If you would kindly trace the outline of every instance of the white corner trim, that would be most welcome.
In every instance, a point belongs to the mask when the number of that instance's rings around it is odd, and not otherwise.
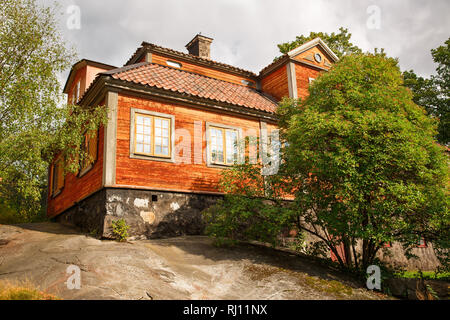
[[[295,69],[295,65],[294,63],[290,61],[287,65],[286,67],[287,71],[288,84],[289,96],[290,98],[297,99],[298,97],[297,89],[297,85]]]
[[[319,45],[336,63],[339,59],[336,54],[332,51],[322,39],[318,37],[288,52],[289,57],[293,57],[313,47]]]
[[[116,155],[117,133],[117,119],[118,97],[118,93],[114,92],[108,91],[106,95],[106,106],[108,109],[108,121],[105,126],[104,133],[104,144],[103,167],[103,174],[102,181],[103,186],[110,185],[114,185],[116,182]]]

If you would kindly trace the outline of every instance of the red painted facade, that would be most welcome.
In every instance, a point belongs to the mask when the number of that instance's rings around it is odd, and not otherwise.
[[[226,101],[208,101],[208,97],[197,98],[191,94],[179,94],[173,90],[164,90],[156,84],[152,89],[147,85],[119,80],[113,83],[117,88],[111,89],[107,84],[114,72],[140,72],[131,64],[122,69],[85,60],[81,61],[72,70],[65,88],[70,103],[79,82],[80,90],[78,101],[82,104],[90,104],[89,97],[98,94],[97,101],[107,105],[106,92],[117,92],[116,111],[115,138],[107,137],[105,127],[99,130],[97,159],[90,170],[82,176],[66,174],[62,191],[57,195],[48,194],[48,215],[54,217],[88,196],[105,187],[130,188],[182,192],[207,193],[219,193],[218,184],[222,167],[209,164],[206,158],[208,142],[207,125],[215,125],[236,128],[239,132],[241,139],[247,136],[261,137],[261,128],[267,128],[268,134],[277,128],[275,113],[231,104],[228,106]],[[315,45],[300,53],[268,66],[258,75],[226,65],[167,49],[167,54],[162,50],[148,54],[141,49],[136,52],[143,57],[133,60],[139,63],[150,63],[172,68],[166,61],[176,62],[180,64],[179,70],[215,79],[238,86],[245,86],[251,88],[252,92],[272,101],[275,106],[277,101],[289,95],[289,83],[295,83],[298,97],[305,97],[308,93],[309,79],[318,77],[319,73],[327,69],[323,62],[333,59],[323,50]],[[133,141],[134,137],[132,115],[135,110],[171,117],[173,124],[174,147],[172,158],[168,160],[133,156]],[[114,149],[115,159],[114,166],[104,160],[104,154],[112,145]],[[315,64],[308,60],[311,54],[319,53],[324,57],[320,64]],[[105,181],[105,170],[113,170],[114,182],[109,186]],[[290,79],[288,64],[295,65],[292,75],[296,78]],[[226,94],[232,97],[234,88],[228,86]],[[219,87],[209,88],[213,97],[214,90],[223,90]],[[194,151],[200,147],[202,156],[196,155]],[[195,83],[182,85],[196,87]],[[52,169],[48,180],[52,181]]]

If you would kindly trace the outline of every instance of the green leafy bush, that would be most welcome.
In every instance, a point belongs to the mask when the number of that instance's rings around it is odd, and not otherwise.
[[[120,220],[113,221],[112,224],[113,233],[119,241],[123,242],[124,240],[125,242],[129,235],[128,233],[129,227],[129,226],[124,219],[118,219]]]
[[[216,244],[221,245],[229,245],[241,241],[254,240],[269,243],[276,245],[281,232],[286,226],[289,218],[280,207],[267,202],[260,198],[249,198],[244,196],[234,195],[226,195],[224,199],[220,201],[214,206],[203,212],[203,216],[207,224],[205,232],[208,235],[215,238]]]

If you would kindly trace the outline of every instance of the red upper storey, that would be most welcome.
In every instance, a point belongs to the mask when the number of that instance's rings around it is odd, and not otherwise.
[[[212,39],[198,34],[187,46],[189,53],[184,53],[145,42],[141,45],[123,67],[119,68],[109,65],[84,59],[75,64],[72,69],[63,91],[68,94],[68,103],[78,103],[98,78],[111,76],[116,79],[144,86],[151,86],[172,92],[181,93],[195,97],[217,101],[269,113],[275,113],[277,102],[284,96],[295,98],[304,97],[308,94],[309,83],[318,76],[321,71],[328,70],[338,58],[321,39],[317,38],[299,47],[284,55],[265,68],[257,75],[252,72],[226,64],[214,61],[210,59],[209,49]]]
[[[66,160],[58,157],[49,169],[48,216],[56,216],[103,188],[125,188],[181,192],[220,193],[218,186],[221,170],[231,165],[239,158],[255,159],[261,147],[248,144],[241,149],[234,148],[235,143],[250,137],[260,138],[261,144],[268,141],[268,136],[277,129],[276,109],[278,101],[285,96],[294,98],[307,96],[310,82],[318,76],[320,72],[328,70],[338,57],[319,39],[312,40],[277,59],[258,74],[222,63],[211,60],[209,48],[213,39],[198,35],[186,46],[189,53],[184,53],[145,42],[140,46],[124,66],[119,68],[90,60],[81,60],[73,66],[64,89],[68,96],[68,102],[85,106],[103,105],[108,108],[108,123],[94,135],[87,135],[83,147],[93,157],[93,162],[84,166],[77,174],[63,172],[62,163]]]

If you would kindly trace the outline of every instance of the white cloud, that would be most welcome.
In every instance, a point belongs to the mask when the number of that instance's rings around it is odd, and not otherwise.
[[[80,5],[82,17],[81,30],[66,30],[65,23],[66,15],[62,16],[61,27],[66,38],[73,43],[78,50],[80,58],[87,58],[119,66],[124,64],[143,40],[185,52],[184,46],[196,34],[200,32],[215,39],[212,46],[212,59],[257,72],[272,61],[278,54],[277,44],[295,39],[296,35],[307,34],[311,31],[334,32],[341,26],[347,27],[353,35],[352,41],[365,50],[373,51],[374,47],[384,48],[388,55],[399,57],[402,69],[414,69],[417,73],[427,76],[434,72],[435,66],[431,58],[430,50],[442,44],[449,37],[450,21],[447,17],[450,7],[448,0],[434,1],[392,0],[340,1],[323,0],[307,1],[285,0],[186,0],[182,1],[168,0],[155,0],[151,1],[137,0],[119,1],[97,0],[62,0],[60,4],[64,12],[68,5]],[[381,10],[381,30],[369,30],[366,25],[368,16],[366,10],[369,5],[378,5]],[[53,0],[40,0],[50,6]]]

